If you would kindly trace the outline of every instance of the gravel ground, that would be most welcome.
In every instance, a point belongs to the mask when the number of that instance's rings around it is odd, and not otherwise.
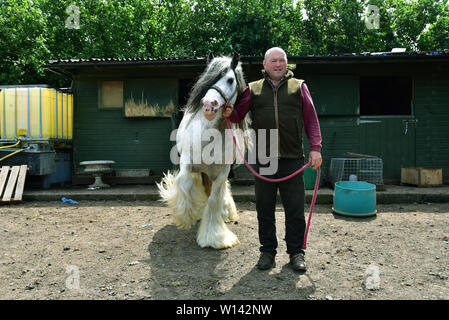
[[[353,218],[333,214],[330,205],[317,205],[312,221],[306,253],[307,273],[297,273],[289,267],[284,240],[284,217],[282,207],[278,206],[277,222],[279,245],[275,269],[263,271],[254,268],[259,255],[255,203],[237,203],[241,221],[228,227],[239,237],[241,244],[226,250],[202,249],[195,242],[197,227],[187,230],[179,230],[172,224],[169,210],[158,202],[82,201],[76,206],[54,202],[38,202],[0,207],[2,223],[0,229],[0,299],[133,299],[157,300],[164,299],[245,299],[293,299],[322,300],[351,299],[427,299],[432,300],[449,299],[449,203],[425,204],[377,205],[378,213],[375,217]]]

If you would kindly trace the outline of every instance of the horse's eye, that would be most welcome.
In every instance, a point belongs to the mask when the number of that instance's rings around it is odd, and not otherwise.
[[[227,81],[229,85],[232,85],[233,83],[234,78],[233,80],[233,78],[229,78]]]

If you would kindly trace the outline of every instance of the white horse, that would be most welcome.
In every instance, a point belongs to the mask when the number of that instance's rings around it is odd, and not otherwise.
[[[235,146],[225,139],[225,130],[227,126],[225,119],[222,115],[222,107],[229,104],[234,104],[238,95],[242,93],[246,86],[238,56],[232,57],[218,57],[209,62],[206,69],[192,89],[185,110],[184,116],[181,122],[176,135],[177,149],[180,155],[179,171],[166,173],[161,182],[157,184],[161,198],[171,209],[175,225],[181,228],[188,229],[199,220],[201,220],[197,235],[197,242],[200,247],[210,247],[218,249],[231,247],[239,243],[237,236],[226,226],[225,222],[238,221],[238,213],[231,193],[230,184],[227,179],[231,166],[235,159]],[[249,142],[248,127],[249,121],[246,117],[240,124],[233,124],[233,129],[238,145],[247,147]],[[206,132],[210,133],[218,132],[219,136],[215,135],[211,142],[209,137],[203,137]],[[215,159],[212,162],[203,158],[206,153]]]

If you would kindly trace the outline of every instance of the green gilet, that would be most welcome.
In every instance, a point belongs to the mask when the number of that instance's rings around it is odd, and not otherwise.
[[[298,159],[304,157],[303,148],[303,140],[302,136],[303,126],[301,86],[304,80],[297,79],[293,77],[293,73],[290,69],[279,83],[277,88],[274,88],[265,71],[263,69],[264,79],[249,83],[251,98],[251,111],[253,119],[252,127],[257,131],[259,129],[266,129],[266,150],[264,155],[269,156],[270,150],[270,138],[269,129],[278,129],[278,157],[283,158]],[[259,141],[256,141],[257,148]]]

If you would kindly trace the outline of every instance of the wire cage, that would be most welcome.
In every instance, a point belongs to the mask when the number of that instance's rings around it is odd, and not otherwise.
[[[329,171],[329,178],[331,183],[334,184],[339,181],[345,181],[354,180],[363,181],[377,185],[383,185],[383,162],[381,158],[332,158]]]

